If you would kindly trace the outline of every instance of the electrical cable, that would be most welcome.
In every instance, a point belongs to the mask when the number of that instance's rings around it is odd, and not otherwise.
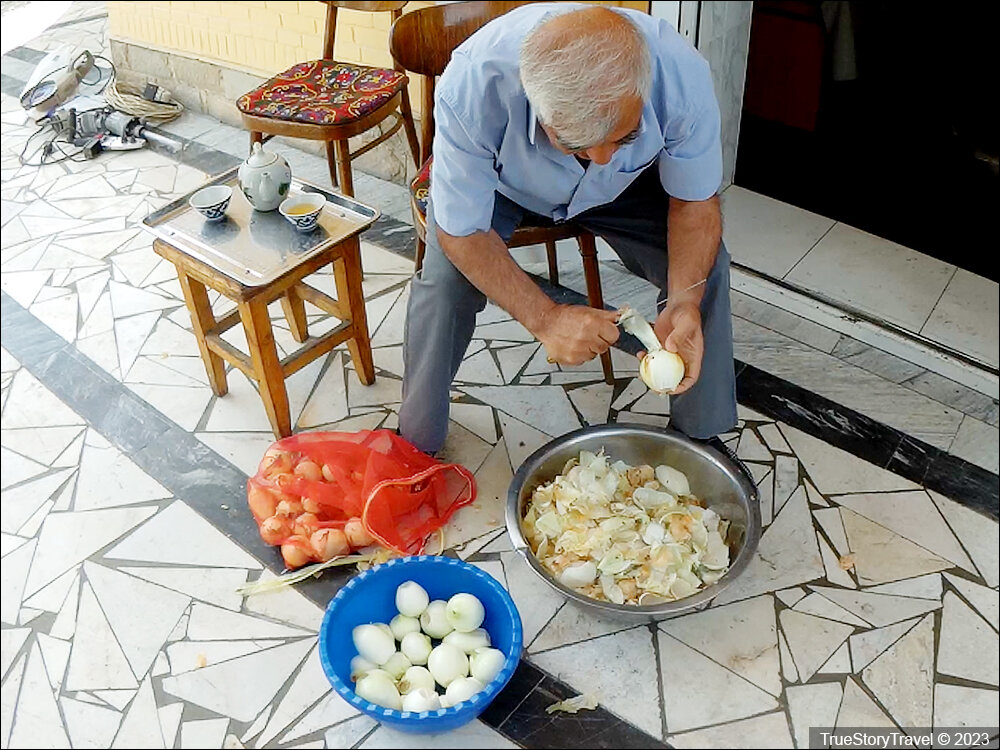
[[[137,87],[120,82],[117,78],[116,71],[112,62],[103,56],[95,56],[95,60],[99,57],[112,65],[113,74],[111,79],[106,85],[104,92],[105,98],[114,109],[139,117],[152,124],[162,124],[178,117],[183,112],[184,107],[167,93],[165,101],[152,101],[143,96]]]

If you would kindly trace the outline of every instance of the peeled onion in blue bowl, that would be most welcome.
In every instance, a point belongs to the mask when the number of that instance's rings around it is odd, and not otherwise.
[[[481,601],[472,594],[464,593],[458,593],[450,598],[446,606],[446,615],[448,623],[455,630],[461,632],[468,632],[478,629],[485,619],[485,609]]]

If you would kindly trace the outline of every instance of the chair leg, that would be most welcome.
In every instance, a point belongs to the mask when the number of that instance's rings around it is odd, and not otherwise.
[[[254,152],[253,151],[253,143],[263,143],[263,133],[258,131],[252,131],[249,133],[250,143],[250,153]]]
[[[419,170],[420,166],[420,147],[416,131],[411,107],[409,98],[408,89],[404,87],[401,92],[400,109],[404,128],[416,169]]]
[[[419,273],[422,267],[425,252],[426,244],[423,240],[418,237],[416,240],[415,272],[415,273]]]
[[[548,272],[549,282],[555,286],[559,284],[558,259],[557,255],[556,244],[554,240],[550,240],[545,242],[548,264]]]
[[[594,234],[585,233],[577,237],[584,268],[585,279],[588,293],[588,301],[591,307],[603,310],[604,306],[597,256],[596,244]],[[609,350],[600,356],[605,382],[614,384],[614,373]]]
[[[258,299],[238,303],[239,313],[244,326],[255,378],[259,386],[259,392],[274,433],[278,438],[289,436],[292,432],[289,405],[282,367],[278,358],[272,329],[266,303]]]
[[[353,197],[353,181],[351,167],[351,156],[347,139],[334,141],[334,146],[336,157],[337,168],[339,176],[341,193],[346,196]]]
[[[327,160],[331,183],[335,188],[338,186],[339,182],[337,170],[337,163],[333,140],[325,142]]]
[[[308,327],[304,302],[295,287],[290,287],[281,298],[281,304],[293,338],[297,343],[304,343],[308,338]]]

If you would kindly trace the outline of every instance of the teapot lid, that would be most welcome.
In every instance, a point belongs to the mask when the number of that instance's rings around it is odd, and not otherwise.
[[[260,142],[253,142],[252,151],[246,162],[251,167],[264,167],[274,162],[278,158],[275,153],[264,150]]]

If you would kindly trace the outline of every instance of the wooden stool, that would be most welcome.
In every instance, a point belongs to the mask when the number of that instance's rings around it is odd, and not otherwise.
[[[228,390],[224,361],[232,364],[258,383],[261,398],[274,433],[279,438],[291,435],[291,418],[284,379],[341,343],[346,342],[359,379],[366,386],[374,382],[374,370],[361,281],[360,241],[355,233],[317,254],[270,282],[259,286],[248,286],[218,271],[179,248],[161,239],[153,240],[154,251],[175,265],[212,390],[218,396],[224,396]],[[283,359],[279,360],[267,305],[280,298],[294,340],[305,345]],[[340,319],[340,325],[318,337],[309,339],[304,301]],[[333,263],[338,299],[334,299],[303,283],[303,279],[328,263]],[[219,319],[213,314],[206,287],[213,289],[237,304],[237,309]],[[222,334],[239,322],[243,323],[249,350],[249,356],[222,339]]]

